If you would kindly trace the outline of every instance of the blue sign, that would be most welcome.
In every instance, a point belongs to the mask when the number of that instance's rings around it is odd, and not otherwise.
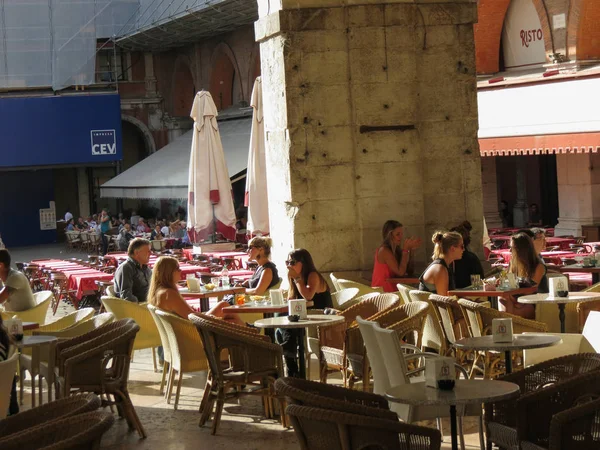
[[[75,95],[44,97],[14,98],[0,98],[0,168],[76,164],[107,163],[122,160],[121,115],[119,94],[95,94],[93,95]]]

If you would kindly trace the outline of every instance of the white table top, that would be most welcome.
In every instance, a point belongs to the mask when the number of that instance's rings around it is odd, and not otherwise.
[[[560,344],[562,340],[559,336],[539,334],[513,334],[513,342],[493,342],[493,336],[490,335],[478,337],[469,337],[458,340],[453,345],[458,348],[477,350],[502,351],[507,351],[548,347]]]
[[[17,342],[17,346],[21,348],[38,346],[50,343],[58,340],[58,338],[54,336],[48,336],[41,335],[37,336],[24,336],[22,340]]]
[[[528,304],[545,303],[554,303],[558,304],[575,303],[596,300],[600,300],[600,293],[594,292],[570,292],[568,297],[552,297],[548,294],[539,294],[522,296],[516,300],[520,303]]]
[[[317,326],[328,326],[340,323],[346,319],[342,316],[336,315],[308,315],[308,318],[297,322],[290,322],[287,317],[279,317],[263,319],[257,321],[253,324],[258,328],[305,328]]]
[[[457,380],[454,389],[450,391],[446,391],[426,386],[425,382],[414,383],[393,387],[386,392],[386,397],[389,401],[394,402],[417,406],[455,405],[476,404],[480,404],[485,402],[501,400],[517,396],[520,390],[518,385],[510,382],[491,380],[462,380]]]

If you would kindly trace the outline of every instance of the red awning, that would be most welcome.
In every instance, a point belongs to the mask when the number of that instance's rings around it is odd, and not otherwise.
[[[578,133],[511,137],[503,137],[479,139],[480,149],[481,156],[501,156],[524,155],[558,154],[581,153],[598,153],[600,150],[600,132],[596,133]]]

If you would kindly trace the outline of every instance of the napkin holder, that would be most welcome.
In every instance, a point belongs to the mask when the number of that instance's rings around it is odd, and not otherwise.
[[[561,276],[559,277],[552,277],[548,279],[549,287],[549,297],[558,297],[558,291],[568,291],[569,285],[568,278]]]
[[[450,357],[436,357],[426,359],[425,368],[425,378],[426,386],[429,387],[437,388],[442,385],[454,382],[455,380],[454,359]]]
[[[493,343],[513,342],[513,324],[511,318],[502,318],[498,319],[492,319],[492,327]]]
[[[298,315],[302,319],[307,319],[307,311],[306,300],[302,299],[295,300],[288,300],[288,315]]]
[[[279,306],[283,305],[283,294],[281,289],[271,289],[269,291],[271,302],[273,306]]]
[[[8,319],[3,321],[3,323],[9,334],[13,336],[19,336],[17,335],[23,336],[23,324],[21,319],[17,318],[12,318],[14,319]]]

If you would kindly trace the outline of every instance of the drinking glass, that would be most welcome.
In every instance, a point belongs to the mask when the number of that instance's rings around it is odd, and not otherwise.
[[[217,289],[220,285],[220,281],[219,277],[211,277],[211,284],[213,284]]]
[[[480,288],[482,284],[480,275],[478,274],[474,274],[470,276],[471,281],[471,285],[475,288],[478,289]]]

